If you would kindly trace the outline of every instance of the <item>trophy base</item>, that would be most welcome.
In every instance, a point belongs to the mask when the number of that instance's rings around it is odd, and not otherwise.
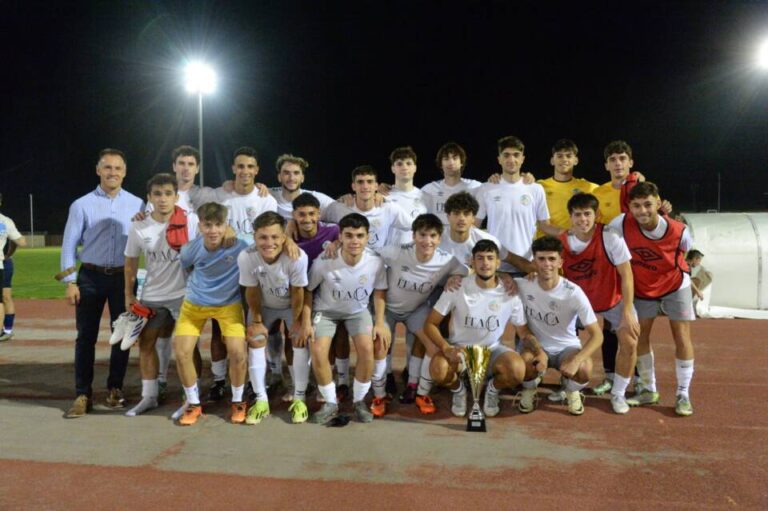
[[[486,423],[485,417],[481,416],[470,416],[467,421],[466,430],[468,432],[487,432]]]

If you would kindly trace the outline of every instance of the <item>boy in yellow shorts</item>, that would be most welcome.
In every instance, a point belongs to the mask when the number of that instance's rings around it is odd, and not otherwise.
[[[193,361],[194,348],[205,322],[210,319],[218,320],[229,357],[229,372],[232,394],[232,407],[231,422],[237,424],[245,422],[247,403],[242,399],[246,372],[246,351],[244,317],[240,297],[238,259],[239,253],[248,246],[244,240],[238,240],[232,247],[226,248],[222,244],[227,224],[227,207],[216,203],[205,203],[197,211],[201,236],[182,247],[180,258],[182,267],[190,272],[186,292],[174,333],[174,350],[177,362],[178,373],[186,395],[186,409],[178,421],[180,425],[193,425],[202,414],[197,383],[197,373]]]

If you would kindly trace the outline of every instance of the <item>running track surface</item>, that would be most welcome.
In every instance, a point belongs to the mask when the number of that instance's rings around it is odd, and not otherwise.
[[[586,414],[571,418],[561,405],[548,403],[544,395],[555,385],[558,376],[549,374],[537,412],[525,416],[515,412],[511,395],[504,401],[501,415],[488,421],[489,433],[464,433],[464,420],[449,416],[450,398],[444,391],[435,394],[440,413],[424,418],[412,406],[393,404],[389,416],[366,426],[354,423],[340,429],[290,424],[286,405],[273,398],[271,418],[257,426],[234,426],[226,422],[227,408],[223,403],[206,407],[206,416],[192,428],[175,427],[167,417],[180,403],[180,391],[173,371],[169,403],[145,415],[129,419],[116,412],[99,410],[77,421],[61,419],[73,396],[73,310],[62,301],[18,301],[16,337],[0,347],[0,509],[252,508],[271,509],[332,509],[362,507],[369,509],[536,509],[768,509],[768,409],[760,398],[768,392],[768,375],[759,369],[768,365],[768,327],[765,322],[742,320],[699,320],[692,325],[697,364],[691,393],[696,414],[684,419],[674,416],[674,349],[666,320],[660,318],[653,332],[661,405],[633,410],[625,417],[613,415],[607,397],[588,397]],[[98,346],[95,386],[97,402],[103,398],[108,354],[106,320]],[[127,397],[134,402],[141,392],[135,351],[126,382]],[[395,360],[396,374],[404,363],[402,341],[398,341]],[[593,384],[603,378],[597,370]]]

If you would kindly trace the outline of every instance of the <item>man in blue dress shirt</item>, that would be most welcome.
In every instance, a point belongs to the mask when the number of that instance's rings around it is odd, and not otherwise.
[[[100,152],[96,170],[100,183],[95,190],[78,199],[71,205],[64,233],[61,255],[61,271],[56,278],[66,283],[66,299],[76,307],[75,384],[77,397],[65,417],[72,418],[84,416],[91,408],[95,353],[95,346],[105,302],[108,302],[112,322],[125,310],[124,295],[124,254],[131,218],[143,208],[143,201],[121,188],[126,172],[125,154],[116,149],[105,149]],[[125,404],[122,388],[130,351],[121,351],[119,343],[112,346],[107,384],[108,390],[106,405],[111,408],[123,408]],[[76,276],[76,259],[80,259],[81,264]],[[81,252],[77,252],[78,245],[82,245]]]

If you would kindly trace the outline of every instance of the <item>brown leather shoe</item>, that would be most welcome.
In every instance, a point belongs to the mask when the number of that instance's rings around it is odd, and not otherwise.
[[[121,409],[125,407],[125,399],[122,390],[117,388],[113,388],[108,390],[109,391],[105,401],[106,406],[112,409]]]
[[[83,416],[87,414],[91,409],[91,401],[87,395],[79,395],[75,400],[69,410],[65,413],[65,418],[78,418]]]

